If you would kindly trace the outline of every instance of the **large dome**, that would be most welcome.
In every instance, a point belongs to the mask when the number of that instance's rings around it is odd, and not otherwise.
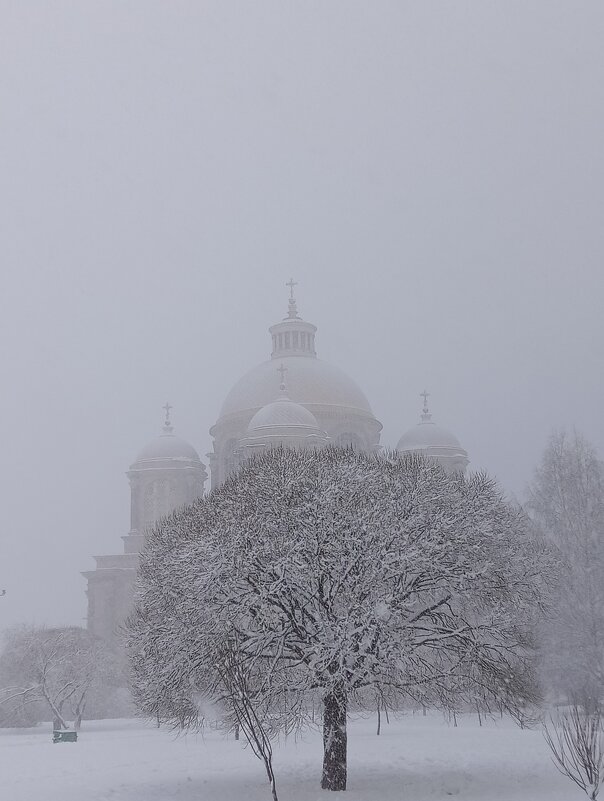
[[[284,442],[297,441],[302,437],[309,442],[313,437],[323,444],[328,440],[337,445],[344,445],[371,452],[379,448],[379,437],[382,426],[375,418],[367,399],[357,384],[340,369],[317,358],[315,346],[316,326],[299,317],[293,292],[294,280],[289,280],[290,294],[287,316],[269,328],[272,344],[271,358],[254,367],[235,383],[225,399],[216,422],[209,431],[214,439],[210,462],[213,488],[219,486],[236,467],[239,447],[259,447],[280,440]],[[286,374],[288,403],[301,406],[301,411],[274,403],[278,384],[277,373]],[[275,414],[285,416],[282,423],[272,419]],[[248,427],[254,417],[253,429]],[[268,424],[263,421],[267,414]]]
[[[306,406],[319,405],[345,407],[362,411],[373,417],[368,400],[357,384],[340,369],[314,357],[283,355],[279,361],[287,370],[288,381],[287,386],[289,397],[295,402]],[[244,375],[229,392],[222,406],[220,417],[261,408],[271,403],[275,396],[275,360],[267,360]]]

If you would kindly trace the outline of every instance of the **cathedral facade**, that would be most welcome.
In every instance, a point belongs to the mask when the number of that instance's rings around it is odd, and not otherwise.
[[[229,474],[253,454],[276,445],[292,447],[323,447],[328,444],[344,445],[368,452],[379,451],[381,426],[361,388],[340,369],[317,358],[315,338],[318,328],[300,317],[293,292],[294,282],[289,281],[290,294],[287,315],[269,328],[272,347],[270,358],[253,368],[238,380],[226,396],[217,420],[210,430],[214,447],[209,455],[212,490],[221,485]],[[203,496],[207,476],[206,469],[193,446],[176,436],[170,420],[170,406],[166,404],[163,431],[141,451],[128,472],[131,494],[131,530],[123,538],[123,553],[95,557],[96,569],[83,573],[87,581],[88,627],[91,634],[116,643],[120,628],[131,607],[139,555],[144,543],[145,534],[159,519]],[[428,394],[423,392],[424,406],[420,422],[401,436],[396,450],[423,453],[435,459],[448,471],[464,471],[469,457],[455,436],[433,422],[427,406]]]

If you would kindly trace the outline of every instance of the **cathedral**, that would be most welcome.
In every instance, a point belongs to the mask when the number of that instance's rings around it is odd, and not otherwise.
[[[272,350],[270,358],[253,368],[238,380],[226,396],[217,420],[210,430],[214,449],[208,454],[212,489],[220,485],[232,471],[253,454],[277,445],[301,448],[320,448],[328,444],[345,445],[369,452],[379,451],[382,425],[376,418],[364,393],[355,382],[340,369],[319,359],[315,348],[316,326],[300,317],[294,295],[295,281],[288,282],[290,293],[287,315],[269,328]],[[119,628],[131,606],[138,562],[146,531],[163,517],[203,495],[208,476],[205,467],[193,446],[175,435],[170,418],[171,407],[167,403],[162,433],[142,449],[128,471],[131,494],[130,532],[123,537],[123,553],[95,557],[96,569],[82,573],[87,580],[88,628],[91,633],[112,643],[119,634]],[[434,423],[427,404],[428,393],[424,392],[421,421],[402,435],[395,449],[404,452],[420,452],[435,459],[448,471],[464,471],[468,463],[468,455],[454,435]]]

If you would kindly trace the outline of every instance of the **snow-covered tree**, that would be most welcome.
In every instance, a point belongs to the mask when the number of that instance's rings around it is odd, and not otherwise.
[[[301,719],[318,693],[323,707],[324,754],[322,788],[339,791],[346,788],[346,711],[352,703],[374,710],[376,694],[390,707],[409,697],[425,705],[450,704],[460,695],[474,699],[478,687],[482,697],[509,707],[536,698],[530,663],[530,623],[540,603],[545,554],[527,533],[527,519],[520,510],[507,506],[493,482],[485,476],[446,475],[435,463],[402,455],[377,456],[330,448],[320,452],[275,450],[251,461],[219,489],[160,524],[151,535],[142,557],[136,608],[129,622],[129,644],[135,699],[144,713],[183,726],[197,723],[208,697],[232,706],[222,675],[227,659],[245,674],[250,697],[264,726],[279,728]]]
[[[604,699],[604,469],[593,447],[578,433],[557,432],[552,435],[530,488],[530,507],[557,550],[560,566],[551,623],[544,630],[543,661],[546,681],[555,693],[582,706],[586,711],[599,709]]]
[[[73,719],[75,728],[79,728],[89,698],[95,687],[114,678],[119,668],[115,658],[102,642],[90,636],[86,630],[76,627],[54,628],[25,626],[6,631],[0,661],[0,709],[9,710],[13,718],[26,717],[26,710],[31,707],[36,709],[39,715],[44,710],[51,715],[55,729],[68,728],[67,716]]]

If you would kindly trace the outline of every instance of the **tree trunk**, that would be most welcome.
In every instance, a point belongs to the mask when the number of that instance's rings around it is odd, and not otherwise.
[[[346,789],[347,772],[347,735],[346,728],[347,712],[346,695],[340,687],[324,697],[323,734],[324,755],[321,787],[326,790],[337,791],[342,791]]]
[[[53,701],[44,686],[42,686],[42,692],[51,710],[53,718],[53,729],[56,730],[67,729],[69,728],[67,723],[62,716],[62,702],[57,706]]]
[[[84,711],[84,707],[78,709],[75,717],[73,726],[74,730],[79,731],[81,728]]]
[[[74,730],[79,731],[80,730],[84,712],[86,705],[86,693],[83,693],[76,704],[75,711]]]

